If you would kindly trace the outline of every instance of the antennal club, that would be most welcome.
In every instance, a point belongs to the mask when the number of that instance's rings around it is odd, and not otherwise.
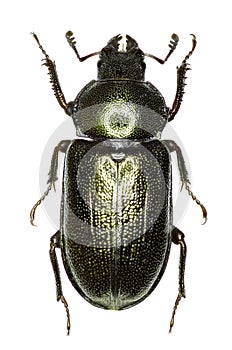
[[[93,56],[98,55],[101,53],[99,52],[95,52],[83,57],[80,57],[80,56],[77,50],[76,45],[76,41],[72,31],[68,31],[65,36],[69,44],[74,51],[79,61],[82,62],[87,59]]]
[[[159,62],[160,64],[164,64],[168,59],[170,56],[175,50],[178,44],[179,40],[179,38],[177,34],[173,33],[171,37],[171,39],[169,45],[170,50],[169,51],[167,55],[164,60],[157,57],[151,54],[145,54],[145,56],[152,58]]]

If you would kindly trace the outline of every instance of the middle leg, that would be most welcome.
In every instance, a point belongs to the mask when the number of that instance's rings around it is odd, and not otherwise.
[[[179,146],[172,140],[162,140],[162,142],[166,147],[170,153],[175,151],[177,156],[178,166],[180,177],[182,184],[181,191],[183,187],[184,186],[188,193],[191,197],[201,208],[203,216],[204,221],[205,220],[203,224],[205,224],[207,220],[207,211],[205,207],[200,201],[193,193],[190,188],[190,183],[188,175],[188,173],[183,155]]]

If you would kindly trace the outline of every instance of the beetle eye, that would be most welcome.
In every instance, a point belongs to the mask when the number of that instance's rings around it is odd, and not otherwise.
[[[145,62],[142,62],[141,65],[142,68],[145,72],[146,66]]]

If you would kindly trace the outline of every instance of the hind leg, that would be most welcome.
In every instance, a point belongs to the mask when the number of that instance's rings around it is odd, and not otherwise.
[[[59,267],[58,261],[55,249],[60,247],[60,231],[57,231],[56,234],[51,237],[50,242],[50,248],[49,252],[52,265],[55,277],[56,287],[57,301],[61,301],[63,303],[66,310],[67,318],[67,335],[69,335],[70,329],[70,316],[68,304],[63,294],[62,289]]]
[[[172,231],[172,242],[180,246],[179,270],[179,286],[178,293],[173,310],[171,319],[169,332],[171,332],[174,324],[174,319],[177,308],[180,301],[182,297],[185,298],[185,291],[184,276],[186,260],[187,248],[184,238],[184,234],[178,228],[174,227]]]

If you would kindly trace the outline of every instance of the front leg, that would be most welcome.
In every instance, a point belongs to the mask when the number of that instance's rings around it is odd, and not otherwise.
[[[50,77],[50,83],[51,83],[54,94],[57,100],[60,105],[69,116],[72,114],[72,110],[73,102],[71,102],[67,103],[63,93],[59,82],[58,75],[56,70],[56,66],[54,61],[52,61],[47,53],[44,49],[35,33],[32,33],[32,34],[45,57],[43,65],[45,65],[48,69],[48,73]]]
[[[184,186],[188,193],[197,204],[201,207],[203,215],[204,221],[205,219],[204,224],[207,220],[207,211],[205,207],[197,198],[190,189],[189,184],[190,186],[190,182],[188,177],[188,173],[182,152],[179,146],[172,140],[162,140],[162,142],[166,147],[170,153],[175,151],[177,156],[178,166],[180,177],[182,184],[181,189],[182,191],[183,186]]]
[[[48,182],[47,180],[48,187],[47,189],[42,196],[36,203],[33,207],[30,212],[30,221],[33,226],[35,226],[34,223],[35,212],[37,208],[45,198],[53,187],[55,191],[55,183],[58,179],[57,175],[58,163],[58,158],[59,152],[67,153],[66,152],[66,151],[71,141],[69,140],[63,140],[55,147],[52,158],[51,163],[50,170],[48,174]]]
[[[194,51],[197,43],[196,38],[194,34],[190,34],[193,36],[192,43],[192,48],[191,50],[182,62],[181,66],[178,68],[177,66],[177,88],[175,98],[171,109],[170,109],[168,121],[169,121],[173,120],[179,109],[181,105],[183,99],[184,91],[186,76],[187,71],[190,70],[189,65],[187,61],[190,57]]]

